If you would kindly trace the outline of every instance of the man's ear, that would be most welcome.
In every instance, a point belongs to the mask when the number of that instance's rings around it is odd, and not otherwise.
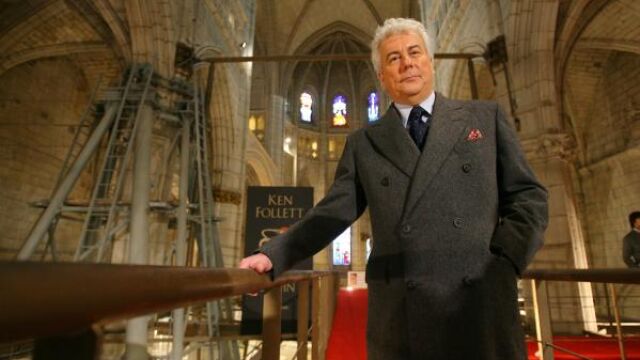
[[[384,88],[383,76],[382,71],[378,71],[377,76],[379,82],[381,86],[382,87]]]

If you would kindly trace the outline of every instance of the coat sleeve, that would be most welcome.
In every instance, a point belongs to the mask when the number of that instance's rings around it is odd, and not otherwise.
[[[272,276],[276,277],[300,261],[320,251],[352,224],[363,212],[367,205],[363,189],[357,174],[355,163],[355,153],[352,139],[348,138],[342,155],[337,167],[334,181],[327,194],[322,200],[306,213],[304,217],[295,224],[285,233],[275,237],[262,247],[259,251],[268,256],[273,265]]]
[[[491,242],[491,252],[507,257],[514,265],[520,275],[532,260],[535,253],[543,245],[543,235],[547,225],[548,217],[547,190],[537,181],[532,170],[528,164],[521,148],[516,134],[507,122],[501,108],[496,105],[497,178],[498,182],[499,206],[499,221],[495,229]]]

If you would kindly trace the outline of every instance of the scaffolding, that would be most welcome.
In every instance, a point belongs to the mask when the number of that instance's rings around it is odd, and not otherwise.
[[[210,171],[210,147],[209,138],[211,130],[204,92],[197,80],[191,82],[161,79],[148,64],[130,66],[119,85],[111,88],[98,95],[96,89],[89,105],[77,127],[50,199],[40,203],[44,209],[18,253],[17,260],[31,260],[39,249],[44,249],[42,259],[50,251],[53,262],[61,259],[55,239],[56,230],[60,218],[71,213],[81,216],[82,223],[72,260],[76,262],[111,263],[115,240],[129,243],[129,263],[148,263],[148,210],[169,211],[177,223],[174,242],[175,256],[168,256],[165,265],[223,267],[222,253],[214,209],[214,199]],[[178,131],[180,161],[179,204],[168,202],[149,202],[150,172],[139,168],[148,169],[151,149],[151,133],[154,119],[169,121]],[[239,359],[237,341],[220,340],[220,323],[232,321],[233,311],[230,300],[209,302],[203,307],[176,310],[172,312],[173,359],[181,359],[184,351],[184,336],[188,323],[205,317],[208,336],[212,341],[197,346],[208,346],[209,358]],[[91,174],[91,185],[84,201],[71,201],[70,197],[82,174]],[[133,319],[130,323],[138,321],[139,336],[147,337],[148,319]],[[171,104],[157,100],[160,92],[170,94]],[[134,255],[141,252],[147,255]]]

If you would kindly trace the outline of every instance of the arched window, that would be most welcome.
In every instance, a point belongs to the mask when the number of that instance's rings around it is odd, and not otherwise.
[[[307,92],[303,92],[300,96],[300,118],[302,122],[311,123],[312,121],[312,113],[313,99],[311,95]]]
[[[351,265],[351,228],[349,227],[333,241],[333,254],[332,259],[333,265],[346,266]]]
[[[337,127],[343,127],[347,126],[347,102],[345,96],[341,95],[338,95],[334,97],[332,108],[332,112],[333,116],[332,121],[332,126]]]
[[[368,122],[372,122],[376,121],[379,117],[379,97],[376,91],[371,91],[368,96],[367,98],[367,102]]]
[[[259,141],[264,142],[265,132],[265,120],[263,116],[255,114],[250,116],[248,125],[251,132],[257,137]]]

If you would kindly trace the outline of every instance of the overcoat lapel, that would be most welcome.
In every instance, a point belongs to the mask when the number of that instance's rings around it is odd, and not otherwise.
[[[420,152],[411,139],[406,129],[403,127],[401,118],[396,109],[391,105],[381,120],[367,128],[366,133],[372,142],[374,146],[381,154],[406,175],[411,177],[414,172],[420,153]]]
[[[434,105],[433,115],[430,120],[429,131],[427,137],[425,146],[419,158],[411,181],[403,214],[407,214],[411,212],[441,167],[444,161],[448,156],[456,142],[460,139],[462,131],[465,127],[464,114],[458,102],[452,101],[437,93]]]

